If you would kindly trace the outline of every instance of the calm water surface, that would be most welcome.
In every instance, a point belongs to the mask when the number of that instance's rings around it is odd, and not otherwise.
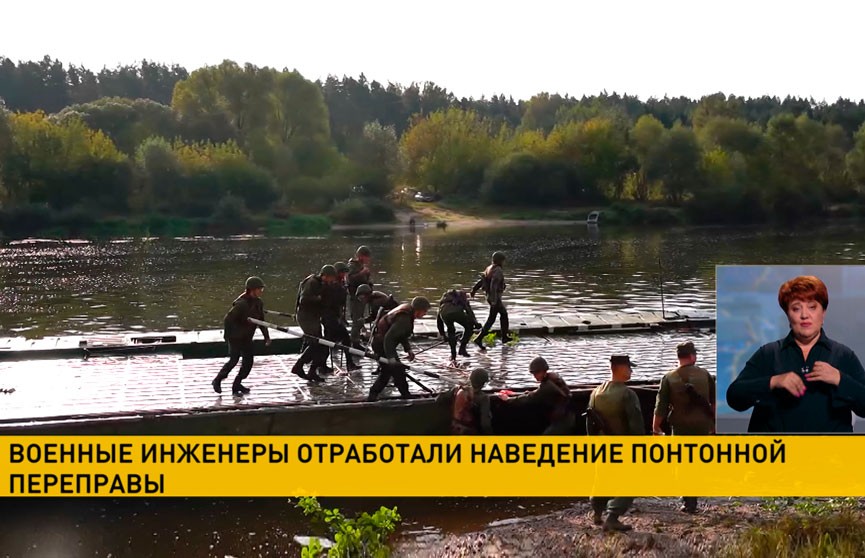
[[[660,279],[662,275],[665,308],[714,312],[714,268],[716,264],[803,263],[837,264],[865,262],[865,229],[848,224],[797,230],[678,228],[632,231],[589,230],[584,227],[549,227],[447,231],[428,229],[417,232],[362,233],[340,232],[321,239],[182,239],[57,245],[37,244],[0,247],[0,336],[25,335],[29,337],[85,333],[220,328],[222,317],[248,275],[260,274],[268,285],[264,300],[269,309],[292,310],[298,281],[324,264],[348,259],[360,242],[373,248],[375,282],[403,299],[423,293],[435,299],[448,287],[470,287],[496,248],[507,252],[507,301],[513,318],[576,312],[661,310]],[[0,530],[0,556],[282,556],[297,552],[290,538],[311,530],[286,499],[251,500],[195,499],[191,500],[115,500],[3,502],[4,529]],[[550,355],[556,366],[605,373],[604,358],[613,350],[626,350],[644,362],[635,376],[656,376],[672,366],[670,350],[683,338],[696,338],[702,364],[714,372],[714,335],[670,332],[660,334],[524,339],[511,351],[494,351],[486,358],[514,376],[500,378],[511,386],[534,352]],[[367,512],[380,505],[398,505],[405,519],[400,536],[434,541],[444,533],[477,530],[493,522],[570,506],[571,500],[434,499],[392,501],[357,500],[330,503]],[[441,361],[445,352],[429,351],[430,360]],[[222,482],[244,482],[225,477]]]

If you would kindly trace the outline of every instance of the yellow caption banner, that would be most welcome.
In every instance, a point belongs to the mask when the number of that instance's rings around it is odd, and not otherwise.
[[[865,459],[865,439],[855,436],[717,436],[693,437],[590,437],[320,436],[7,436],[0,438],[0,496],[157,496],[180,497],[287,496],[545,496],[865,496],[865,477],[860,473]]]

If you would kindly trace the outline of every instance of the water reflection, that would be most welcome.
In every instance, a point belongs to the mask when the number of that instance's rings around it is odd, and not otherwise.
[[[0,532],[0,554],[22,558],[82,556],[128,556],[143,557],[182,556],[191,558],[300,556],[300,547],[293,541],[294,535],[311,535],[315,531],[290,500],[284,498],[186,499],[77,499],[44,498],[28,500],[3,500],[0,504],[4,519],[4,527]],[[492,523],[564,509],[574,504],[577,499],[497,498],[426,499],[420,498],[366,498],[344,499],[322,498],[325,507],[337,507],[348,516],[365,511],[370,512],[381,506],[397,507],[403,519],[393,542],[410,540],[432,545],[446,534],[477,531]]]
[[[449,287],[471,287],[497,248],[507,253],[508,299],[512,316],[532,316],[580,312],[661,310],[658,259],[663,263],[664,302],[667,312],[683,309],[714,311],[714,265],[725,263],[838,263],[865,261],[865,236],[861,227],[824,227],[807,233],[753,229],[671,229],[630,231],[547,226],[468,230],[427,228],[413,234],[405,230],[369,233],[337,232],[328,237],[296,238],[190,238],[167,240],[49,244],[21,244],[0,248],[0,306],[0,335],[22,333],[32,337],[64,333],[219,328],[225,312],[249,275],[260,274],[268,284],[266,303],[269,308],[290,311],[294,306],[299,279],[328,263],[349,258],[359,244],[368,244],[374,252],[372,265],[379,288],[404,300],[421,293],[436,296]]]

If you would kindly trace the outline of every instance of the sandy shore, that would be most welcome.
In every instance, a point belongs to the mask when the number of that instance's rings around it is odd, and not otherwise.
[[[568,510],[546,515],[504,522],[479,532],[446,536],[443,540],[426,542],[411,541],[399,544],[394,550],[394,556],[423,558],[480,557],[603,557],[632,556],[673,558],[716,555],[745,529],[772,515],[760,507],[756,500],[736,500],[724,498],[701,499],[699,513],[691,516],[680,511],[681,501],[673,498],[640,498],[622,521],[634,527],[629,533],[606,533],[592,523],[590,507],[587,500]]]
[[[501,219],[459,219],[451,221],[446,221],[448,230],[457,229],[472,229],[496,227],[528,227],[574,225],[586,226],[586,221],[568,220],[523,220]],[[406,220],[395,223],[386,223],[359,225],[332,225],[331,230],[409,230],[410,228]],[[416,221],[416,230],[436,229],[436,221]]]

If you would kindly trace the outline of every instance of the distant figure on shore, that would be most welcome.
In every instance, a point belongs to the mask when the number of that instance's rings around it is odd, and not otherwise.
[[[226,379],[233,368],[242,359],[241,367],[233,383],[232,394],[240,396],[250,393],[250,389],[242,385],[242,381],[249,375],[253,365],[253,339],[256,327],[260,328],[267,347],[271,344],[268,328],[261,326],[256,326],[248,321],[249,318],[264,320],[264,307],[261,298],[265,285],[261,278],[254,276],[247,278],[245,286],[245,292],[234,301],[231,308],[224,318],[224,338],[229,346],[229,360],[221,369],[212,382],[213,389],[217,393],[221,393],[221,382]]]
[[[409,220],[409,226],[410,232],[415,232],[416,225],[416,221],[414,216],[411,216]]]
[[[729,407],[741,412],[753,407],[748,433],[849,433],[853,432],[852,413],[865,418],[865,370],[854,352],[848,347],[827,337],[823,329],[828,300],[828,291],[823,281],[816,276],[800,276],[781,284],[778,295],[778,301],[789,322],[791,332],[784,338],[764,345],[756,351],[727,390],[726,396]]]

